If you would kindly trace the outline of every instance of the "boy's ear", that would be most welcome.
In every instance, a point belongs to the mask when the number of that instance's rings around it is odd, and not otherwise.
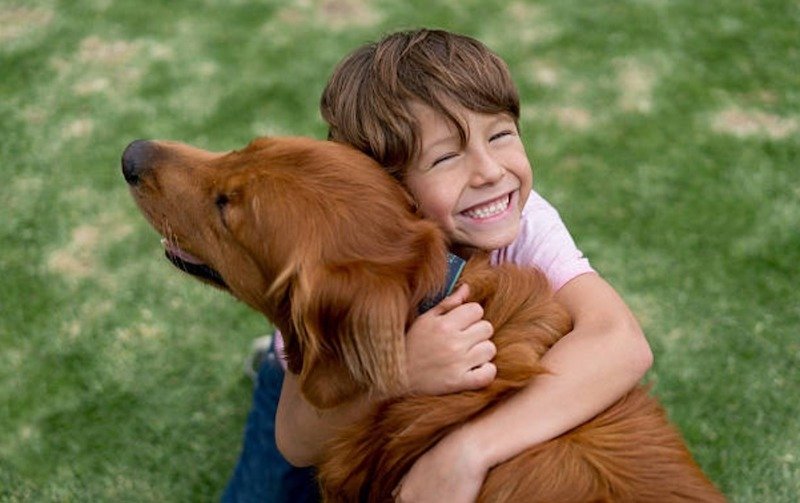
[[[356,261],[349,263],[300,272],[292,298],[292,320],[300,341],[302,364],[299,379],[301,390],[308,401],[319,408],[328,408],[344,403],[362,391],[368,390],[378,396],[394,396],[404,392],[407,385],[405,370],[405,338],[406,320],[410,311],[407,280],[396,268],[386,265]]]

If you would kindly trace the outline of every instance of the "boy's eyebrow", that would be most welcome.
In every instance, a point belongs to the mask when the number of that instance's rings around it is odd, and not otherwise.
[[[433,148],[437,146],[451,142],[454,140],[459,141],[459,137],[458,132],[454,131],[450,133],[445,135],[444,135],[422,145],[421,153],[424,153]]]
[[[509,122],[513,124],[515,122],[513,118],[510,114],[506,113],[499,113],[489,124],[490,127],[494,127],[499,123],[505,122]]]

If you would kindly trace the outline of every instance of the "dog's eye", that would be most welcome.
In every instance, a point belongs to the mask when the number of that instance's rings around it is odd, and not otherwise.
[[[222,211],[226,207],[229,202],[229,197],[225,194],[219,194],[216,199],[215,203],[219,210]]]

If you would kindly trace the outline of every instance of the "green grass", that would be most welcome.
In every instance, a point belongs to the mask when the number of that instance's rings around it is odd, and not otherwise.
[[[154,2],[112,0],[56,1],[0,0],[0,273],[0,501],[209,501],[217,498],[235,462],[251,391],[239,368],[252,338],[268,330],[265,321],[236,302],[173,271],[160,257],[159,243],[129,198],[117,165],[124,145],[136,138],[170,138],[220,150],[240,147],[256,135],[285,133],[324,136],[316,102],[333,65],[349,50],[388,31],[421,25],[444,27],[479,37],[508,60],[524,103],[523,134],[535,167],[535,186],[558,207],[583,251],[637,312],[654,349],[657,361],[649,377],[704,469],[735,502],[793,502],[800,493],[800,231],[800,53],[797,47],[800,8],[795,1],[662,0],[501,2],[463,1],[364,2],[359,0]]]

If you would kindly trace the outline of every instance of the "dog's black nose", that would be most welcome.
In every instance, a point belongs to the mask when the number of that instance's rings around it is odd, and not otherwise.
[[[121,161],[123,176],[129,185],[136,185],[139,181],[142,173],[149,168],[154,146],[152,142],[147,140],[135,140],[129,144],[123,152]]]

